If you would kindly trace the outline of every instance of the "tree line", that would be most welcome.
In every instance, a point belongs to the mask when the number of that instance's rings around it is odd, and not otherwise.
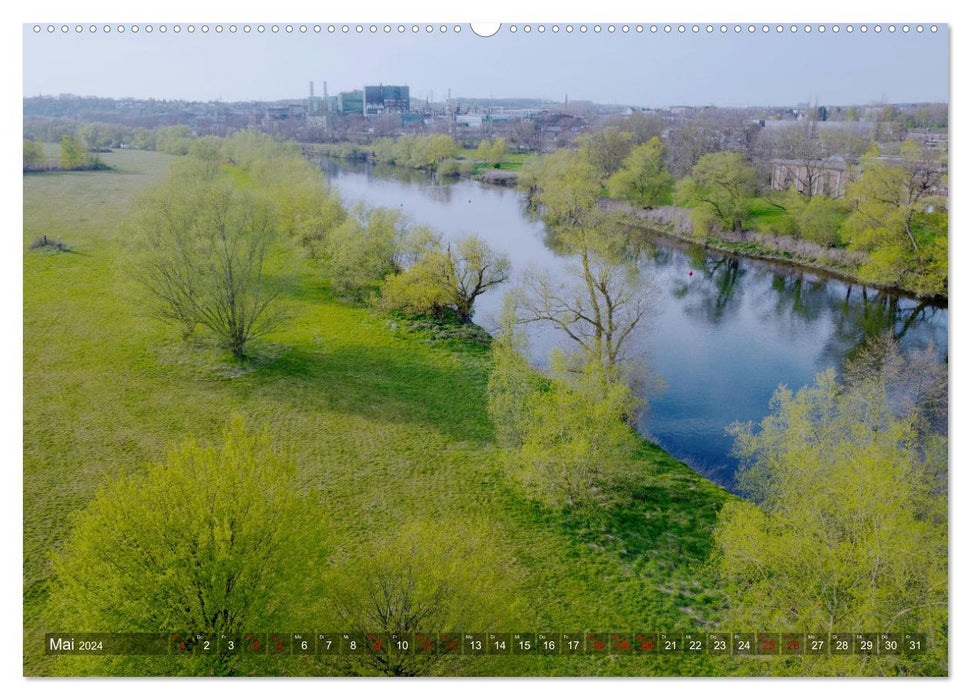
[[[671,204],[689,208],[696,239],[716,241],[752,228],[806,240],[825,248],[863,252],[867,261],[851,270],[864,282],[906,290],[922,296],[947,296],[948,203],[940,193],[946,185],[946,154],[913,141],[881,146],[861,138],[858,169],[851,164],[846,175],[854,176],[842,198],[820,186],[829,152],[842,147],[838,131],[813,132],[812,126],[778,131],[770,149],[751,157],[739,150],[704,151],[686,166],[672,159],[672,152],[681,147],[677,130],[663,139],[646,131],[640,136],[611,125],[599,132],[579,137],[571,148],[532,157],[525,162],[518,183],[534,202],[544,207],[540,192],[557,189],[565,161],[577,157],[590,165],[587,176],[600,187],[596,196],[625,201],[638,208],[651,209]],[[773,157],[788,156],[800,166],[801,180],[793,183],[788,191],[774,192],[768,188],[766,176],[759,171]]]
[[[450,239],[426,227],[410,225],[399,211],[356,206],[348,210],[324,184],[318,169],[308,162],[294,144],[285,144],[255,132],[243,132],[226,139],[204,137],[193,140],[187,156],[174,164],[169,178],[159,187],[139,198],[126,226],[132,250],[131,273],[146,291],[157,317],[175,325],[186,339],[199,328],[205,329],[238,358],[244,358],[251,341],[276,329],[286,316],[279,299],[287,284],[287,271],[302,257],[310,258],[337,294],[356,301],[368,301],[385,310],[438,318],[454,317],[460,324],[471,324],[476,300],[486,291],[508,279],[509,261],[475,235]]]
[[[382,137],[369,144],[340,143],[336,144],[316,144],[313,152],[328,156],[354,160],[370,161],[412,168],[447,176],[468,175],[472,173],[477,163],[496,168],[510,151],[506,138],[481,139],[474,150],[464,151],[462,145],[449,134],[406,134],[395,137]]]

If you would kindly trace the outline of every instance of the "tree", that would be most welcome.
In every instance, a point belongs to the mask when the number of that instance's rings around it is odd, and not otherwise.
[[[661,138],[667,126],[666,122],[663,117],[641,111],[635,111],[628,117],[609,120],[609,124],[617,127],[620,131],[632,134],[632,142],[637,145],[647,142],[654,138]]]
[[[338,195],[321,180],[319,168],[315,166],[291,143],[281,142],[265,134],[248,131],[235,133],[229,138],[221,140],[221,155],[215,151],[216,142],[209,142],[210,137],[203,137],[193,142],[189,154],[198,154],[202,148],[210,153],[204,159],[218,164],[221,158],[245,173],[245,179],[269,197],[276,207],[279,230],[282,235],[298,241],[305,247],[312,258],[323,256],[329,232],[345,222],[347,215]]]
[[[533,390],[528,393],[519,414],[520,424],[514,428],[519,447],[510,454],[514,475],[528,496],[552,507],[575,506],[605,506],[623,494],[617,487],[636,472],[634,456],[635,436],[628,423],[642,403],[627,385],[597,362],[590,362],[578,370],[571,367],[562,354],[553,353],[550,378],[546,390]],[[492,396],[490,406],[494,411],[499,404],[499,396]],[[508,406],[511,396],[501,398]]]
[[[901,148],[901,157],[897,163],[881,159],[874,148],[864,159],[862,176],[850,186],[848,196],[856,205],[841,231],[853,248],[870,251],[870,262],[860,270],[866,278],[880,283],[904,285],[923,293],[945,294],[947,285],[947,215],[946,201],[936,193],[943,179],[939,157],[934,152],[922,150],[916,143],[908,142]]]
[[[400,273],[389,275],[382,285],[379,307],[386,311],[396,311],[413,316],[444,316],[454,303],[454,295],[448,279],[449,260],[443,250],[436,248],[427,251],[412,265]]]
[[[41,144],[35,141],[27,139],[23,139],[23,171],[25,172],[42,168],[45,162],[45,158],[43,148]]]
[[[666,155],[670,171],[679,178],[689,175],[692,168],[703,155],[719,151],[722,140],[720,125],[713,120],[695,118],[686,120],[673,127],[666,139],[667,148]]]
[[[839,232],[848,214],[846,200],[830,198],[823,195],[817,195],[808,198],[798,192],[794,186],[771,201],[782,210],[784,214],[770,224],[761,224],[764,230],[803,238],[827,246],[836,246],[844,242]]]
[[[375,633],[382,644],[365,644],[362,654],[341,659],[344,673],[401,676],[447,675],[461,673],[476,661],[460,654],[448,652],[434,639],[439,633],[502,630],[514,625],[524,614],[519,610],[517,590],[523,574],[501,545],[502,531],[488,522],[468,522],[454,521],[447,529],[425,521],[408,523],[358,551],[346,561],[336,561],[325,576],[330,622],[334,629]],[[396,634],[412,644],[411,634],[430,634],[434,643],[429,651],[398,647],[391,636]]]
[[[144,475],[122,477],[98,493],[89,506],[74,519],[74,527],[61,553],[55,556],[51,619],[59,629],[107,632],[192,632],[234,638],[248,632],[288,628],[311,593],[309,586],[323,557],[317,524],[323,520],[313,501],[302,495],[293,463],[274,448],[267,432],[254,436],[246,431],[242,418],[235,416],[223,434],[221,444],[209,446],[190,439],[169,451],[164,461],[150,467]],[[182,672],[225,675],[241,672],[251,657],[228,653],[224,644],[218,655],[209,653],[178,661]],[[129,664],[138,659],[134,672],[145,674],[145,657],[89,657],[80,663]]]
[[[498,165],[504,158],[508,149],[507,143],[504,138],[496,138],[491,142],[484,138],[480,143],[476,151],[476,158],[490,164]]]
[[[173,178],[155,192],[142,198],[129,225],[137,257],[131,271],[135,278],[153,297],[157,315],[164,320],[178,322],[186,337],[197,324],[208,328],[233,355],[242,359],[251,340],[272,330],[281,318],[274,310],[280,288],[278,282],[267,276],[266,263],[277,249],[275,212],[271,203],[264,198],[237,190],[222,178],[208,181]]]
[[[552,225],[577,225],[592,211],[596,209],[601,190],[599,174],[595,166],[578,152],[562,149],[542,159],[536,174],[536,182],[537,192],[533,199],[543,210],[544,218]]]
[[[584,358],[583,363],[597,362],[609,373],[622,373],[632,368],[624,368],[626,343],[637,331],[644,330],[653,307],[656,288],[642,274],[619,232],[609,230],[608,224],[600,217],[590,213],[582,225],[562,229],[561,235],[567,240],[568,249],[577,256],[576,262],[570,265],[566,276],[555,280],[542,272],[529,271],[525,276],[519,314],[520,323],[549,323],[573,342]]]
[[[771,157],[797,161],[798,165],[790,170],[794,180],[793,185],[798,193],[808,198],[818,193],[824,173],[824,158],[826,154],[823,144],[816,134],[816,121],[811,118],[805,123],[763,133],[765,138],[773,140],[769,145]]]
[[[396,251],[404,230],[403,218],[397,210],[378,208],[367,209],[359,205],[342,223],[325,234],[325,242],[322,257],[326,268],[333,284],[338,290],[347,293],[357,294],[370,285],[378,283],[388,275],[396,271]]]
[[[634,147],[624,160],[622,169],[610,177],[607,182],[608,191],[611,197],[628,200],[637,205],[645,207],[658,206],[673,183],[673,178],[666,169],[664,163],[664,145],[655,137],[648,141]]]
[[[947,672],[947,438],[926,421],[928,398],[946,396],[946,385],[936,377],[946,377],[946,369],[919,358],[904,362],[895,349],[864,355],[841,383],[832,369],[820,374],[813,385],[794,392],[781,386],[772,399],[771,413],[759,426],[735,425],[736,450],[742,461],[738,485],[755,502],[731,501],[723,508],[715,533],[716,559],[728,605],[722,623],[729,628],[755,628],[826,633],[842,631],[921,632],[928,634],[928,652],[923,656],[790,658],[778,673],[849,674],[876,673],[939,674]],[[921,371],[904,380],[910,366]]]
[[[515,123],[513,127],[512,142],[517,145],[520,150],[537,151],[541,150],[543,141],[543,136],[539,125],[535,120],[529,119],[524,119]]]
[[[429,314],[441,315],[448,310],[455,312],[462,324],[471,323],[476,299],[489,289],[508,280],[510,265],[508,257],[493,250],[479,236],[469,235],[453,243],[443,244],[440,238],[436,241],[426,240],[420,243],[412,257],[414,262],[402,272],[387,279],[382,290],[382,306],[388,310],[396,310],[415,315]]]
[[[593,134],[581,137],[578,141],[580,154],[596,168],[600,176],[597,181],[608,178],[620,169],[624,159],[630,151],[633,143],[633,134],[629,132],[621,132],[615,127],[609,127]]]
[[[205,136],[192,141],[188,151],[189,155],[203,163],[210,178],[216,175],[222,163],[226,160],[223,153],[223,140],[214,136]]]
[[[522,445],[527,427],[526,417],[530,401],[534,395],[542,389],[542,375],[529,364],[526,355],[528,350],[526,337],[516,328],[518,302],[516,292],[512,291],[506,295],[499,321],[500,327],[490,347],[492,369],[487,385],[488,410],[494,426],[498,444],[503,447],[518,449]]]
[[[91,163],[91,157],[86,146],[80,137],[63,134],[60,141],[61,151],[60,167],[65,170],[70,170],[81,169],[87,166]]]
[[[385,153],[384,157],[395,163],[421,169],[428,169],[433,168],[446,159],[458,157],[459,147],[452,137],[446,134],[429,134],[427,135],[408,135],[400,137],[390,149],[390,153]]]
[[[453,245],[448,246],[446,253],[447,262],[446,275],[446,282],[453,291],[455,309],[462,323],[471,323],[475,302],[479,296],[491,288],[507,281],[510,269],[510,261],[508,257],[491,249],[485,241],[476,235],[469,235],[460,239]]]
[[[634,455],[635,440],[628,421],[644,403],[627,386],[595,361],[578,368],[572,367],[563,354],[557,351],[551,356],[551,377],[545,377],[530,366],[526,358],[527,346],[525,337],[516,329],[517,298],[514,292],[507,295],[500,321],[500,330],[491,347],[492,365],[487,392],[489,413],[495,427],[498,444],[504,448],[514,476],[528,496],[553,507],[584,505],[605,505],[620,497],[622,481],[636,474]]]
[[[692,170],[691,176],[679,182],[676,192],[676,201],[683,206],[691,206],[699,212],[703,220],[713,221],[726,229],[741,231],[747,211],[747,202],[755,193],[755,174],[739,152],[719,152],[702,155]]]
[[[192,139],[192,130],[187,126],[181,125],[162,128],[158,130],[156,135],[155,144],[157,150],[173,155],[184,155],[188,153]]]

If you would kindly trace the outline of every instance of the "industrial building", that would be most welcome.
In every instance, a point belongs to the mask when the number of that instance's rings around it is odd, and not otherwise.
[[[369,115],[376,115],[388,113],[400,113],[409,112],[411,108],[410,101],[409,86],[380,85],[374,86],[364,86],[364,98],[363,113]]]
[[[364,114],[364,92],[361,90],[351,90],[353,91],[342,92],[338,93],[337,108],[338,111],[345,114]]]

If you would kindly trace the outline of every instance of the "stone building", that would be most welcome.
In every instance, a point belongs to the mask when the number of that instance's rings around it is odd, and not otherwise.
[[[840,197],[845,195],[847,186],[853,175],[852,170],[845,159],[837,156],[824,159],[778,159],[773,161],[771,189],[783,191],[795,187],[798,192],[811,195],[820,194],[831,197]]]

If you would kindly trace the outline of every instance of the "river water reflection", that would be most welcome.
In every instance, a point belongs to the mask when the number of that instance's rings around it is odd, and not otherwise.
[[[650,240],[642,269],[659,287],[658,309],[647,332],[640,333],[632,349],[665,384],[664,389],[649,397],[649,410],[639,424],[640,431],[700,473],[731,489],[738,461],[731,455],[732,441],[724,429],[734,421],[759,421],[768,411],[768,402],[780,383],[795,389],[811,382],[815,374],[828,367],[837,367],[869,337],[892,328],[904,348],[922,348],[932,343],[946,358],[948,310],[779,265],[715,254],[663,240]],[[512,259],[514,277],[529,269],[563,271],[571,259],[546,246],[546,226],[527,210],[523,197],[512,188],[493,187],[466,180],[441,181],[414,170],[326,160],[322,165],[331,184],[348,204],[362,201],[369,205],[399,209],[413,222],[428,225],[451,237],[475,232]],[[502,285],[479,300],[474,321],[493,331],[504,293],[512,285]],[[533,328],[529,337],[533,363],[544,366],[550,349],[564,340],[551,329]]]

